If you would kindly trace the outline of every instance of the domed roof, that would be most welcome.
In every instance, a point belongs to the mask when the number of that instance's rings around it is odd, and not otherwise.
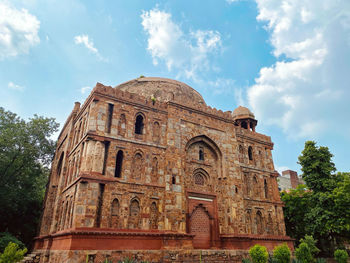
[[[120,90],[138,94],[143,96],[147,98],[154,98],[160,101],[175,101],[179,103],[194,104],[205,104],[205,102],[201,95],[195,90],[189,86],[182,82],[170,79],[165,78],[151,77],[141,77],[136,79],[128,81],[117,86],[115,88]]]
[[[248,118],[255,119],[255,117],[253,113],[247,108],[242,106],[240,106],[234,110],[232,114],[232,115],[235,120],[238,119],[244,119]]]

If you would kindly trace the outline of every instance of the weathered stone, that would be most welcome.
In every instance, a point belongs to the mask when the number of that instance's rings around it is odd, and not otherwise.
[[[257,122],[253,114],[247,108],[239,107],[233,112],[224,112],[208,107],[199,93],[182,82],[158,78],[141,78],[124,83],[114,88],[104,86],[98,83],[83,105],[76,104],[59,137],[46,196],[40,235],[35,244],[36,251],[47,251],[49,256],[47,262],[85,262],[87,255],[92,255],[90,261],[102,262],[107,254],[115,261],[127,256],[133,256],[154,262],[197,262],[201,255],[204,262],[240,262],[242,256],[250,246],[258,242],[270,250],[279,243],[286,242],[292,247],[292,242],[285,234],[283,214],[271,152],[273,146],[270,137],[255,132]],[[203,255],[192,248],[205,249],[215,248],[220,250],[207,250]]]

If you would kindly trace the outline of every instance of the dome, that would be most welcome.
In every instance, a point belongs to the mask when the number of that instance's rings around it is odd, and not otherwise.
[[[242,106],[240,106],[234,110],[232,114],[232,115],[235,120],[238,119],[245,119],[249,118],[251,119],[255,119],[255,117],[253,113],[247,108]]]
[[[205,102],[201,95],[195,90],[189,86],[182,82],[170,79],[165,78],[151,77],[141,77],[136,79],[128,81],[117,86],[115,88],[120,90],[138,94],[143,96],[147,98],[151,98],[153,97],[157,100],[164,102],[169,101],[175,101],[180,104],[185,102],[187,104],[205,104]]]

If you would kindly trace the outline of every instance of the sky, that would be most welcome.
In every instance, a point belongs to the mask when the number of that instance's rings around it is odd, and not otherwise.
[[[350,0],[182,0],[172,1],[116,0],[112,1],[46,0],[0,0],[0,106],[27,119],[35,114],[55,118],[62,126],[73,108],[75,101],[83,102],[97,82],[107,85],[114,86],[142,75],[171,78],[184,82],[200,92],[208,105],[224,111],[232,111],[240,105],[249,107],[258,121],[257,132],[271,136],[274,146],[273,156],[276,170],[292,169],[301,172],[297,161],[306,140],[314,140],[321,146],[327,146],[334,155],[333,161],[339,171],[350,171],[349,153],[350,143]]]

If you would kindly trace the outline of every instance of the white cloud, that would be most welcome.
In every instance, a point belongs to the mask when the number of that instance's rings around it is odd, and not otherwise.
[[[242,0],[226,0],[227,3],[232,4],[233,2],[237,2]]]
[[[83,86],[80,90],[82,94],[84,94],[91,91],[92,89],[92,87],[86,86],[84,88]]]
[[[89,39],[89,36],[84,34],[80,35],[78,35],[74,37],[74,41],[77,45],[81,44],[87,48],[90,52],[96,55],[99,59],[103,61],[107,61],[106,59],[102,57],[97,48],[95,47],[92,39]]]
[[[221,48],[221,37],[220,32],[208,30],[200,30],[192,31],[187,34],[183,32],[179,25],[172,21],[171,14],[157,9],[151,9],[153,10],[143,12],[141,16],[142,20],[142,25],[148,36],[148,50],[152,56],[154,65],[158,65],[159,61],[163,61],[166,65],[169,71],[174,69],[178,70],[180,75],[196,80],[198,72],[210,70],[209,55],[214,53]]]
[[[0,2],[0,60],[9,57],[14,57],[20,54],[24,54],[28,53],[30,48],[40,43],[40,39],[38,35],[40,24],[39,20],[35,16],[31,14],[25,9],[20,10],[15,8],[6,2]]]
[[[22,86],[16,84],[12,82],[9,82],[8,84],[8,88],[19,91],[23,91],[25,88],[26,87]]]
[[[327,132],[342,132],[347,135],[350,131],[350,123],[344,120],[348,118],[350,111],[348,100],[350,96],[349,82],[350,74],[350,2],[346,0],[326,0],[322,1],[294,0],[281,1],[277,0],[256,0],[258,5],[258,21],[267,22],[267,29],[270,34],[270,40],[274,50],[274,54],[278,60],[273,66],[262,68],[255,84],[248,89],[248,99],[252,109],[261,123],[280,126],[288,135],[295,138],[316,137]],[[283,61],[282,56],[288,59]]]

